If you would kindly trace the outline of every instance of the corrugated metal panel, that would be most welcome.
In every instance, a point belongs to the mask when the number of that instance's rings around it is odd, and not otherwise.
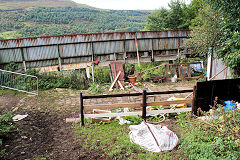
[[[71,64],[78,63],[89,62],[93,61],[91,59],[91,57],[78,57],[76,58],[72,58],[62,59],[62,64]]]
[[[0,57],[1,63],[17,62],[21,62],[22,61],[22,57],[20,49],[10,49],[8,50],[0,50]]]
[[[103,54],[116,53],[120,53],[124,52],[124,42],[122,41],[116,41],[112,42],[104,42],[94,43],[93,47],[94,49],[94,54]]]
[[[125,42],[126,46],[126,51],[129,52],[136,52],[136,45],[134,40],[128,40]]]
[[[26,61],[30,61],[41,60],[57,58],[58,57],[57,46],[44,46],[42,47],[25,48],[23,50],[24,53],[24,57]]]
[[[84,43],[80,44],[76,44],[75,46],[76,50],[76,56],[87,56],[92,55],[92,53],[91,44],[89,43]]]
[[[133,39],[137,34],[137,38],[153,38],[174,37],[185,37],[191,32],[188,30],[176,30],[174,31],[154,31],[134,32],[125,32],[105,33],[98,33],[88,34],[68,35],[53,36],[37,37],[19,39],[1,40],[0,41],[0,48],[8,48],[32,46],[47,45],[55,44],[72,43],[84,42],[97,41],[119,40],[128,39]]]
[[[231,78],[231,74],[229,66],[227,69],[226,67],[224,64],[222,59],[218,59],[215,53],[214,54],[214,58],[212,62],[212,77],[214,76],[216,77],[212,79],[215,80],[227,79]],[[226,68],[225,70],[222,69]],[[223,71],[220,73],[218,72]],[[218,76],[215,76],[216,75]]]
[[[152,40],[148,39],[149,40],[137,40],[139,51],[148,51],[152,50]],[[135,45],[135,51],[136,49],[136,43]]]
[[[59,46],[59,47],[62,52],[60,52],[61,57],[72,57],[76,55],[76,49],[74,44],[69,44],[67,45],[63,45]]]
[[[45,37],[38,37],[18,39],[8,40],[0,40],[0,63],[22,62],[22,57],[20,49],[13,49],[15,48],[22,47],[24,57],[27,62],[27,67],[32,67],[49,66],[58,65],[58,61],[59,53],[62,60],[62,64],[66,64],[79,63],[91,61],[92,47],[96,56],[94,56],[94,60],[98,60],[102,61],[110,60],[109,54],[116,53],[116,57],[123,61],[123,55],[118,55],[119,53],[130,52],[136,52],[136,47],[134,39],[137,35],[139,51],[145,52],[146,51],[151,51],[153,46],[153,51],[166,50],[170,50],[174,49],[176,50],[183,45],[183,41],[190,31],[186,30],[181,30],[179,31],[157,31],[135,32],[127,32],[105,33],[82,34],[76,35],[49,36]],[[160,53],[160,55],[176,54],[176,51],[168,52],[170,51],[165,51]]]
[[[46,66],[58,65],[58,60],[46,60],[44,61],[40,61],[30,62],[26,62],[26,67],[29,68],[35,68],[39,67]]]

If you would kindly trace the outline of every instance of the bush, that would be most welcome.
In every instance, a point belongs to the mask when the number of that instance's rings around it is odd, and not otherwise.
[[[103,84],[101,83],[111,83],[111,81],[109,73],[109,68],[107,67],[95,67],[94,70],[94,74],[95,82]]]
[[[96,94],[100,94],[103,93],[102,89],[100,85],[96,83],[91,83],[89,88],[88,89],[92,92]]]
[[[2,148],[2,143],[4,138],[5,139],[8,135],[9,133],[15,131],[16,128],[15,127],[13,124],[14,124],[12,119],[13,115],[12,112],[8,111],[3,112],[0,116],[0,148]],[[6,152],[5,153],[5,149],[1,149],[3,150],[0,150],[0,158],[5,156]]]
[[[236,109],[234,110],[224,111],[220,110],[215,113],[217,118],[209,120],[202,120],[187,118],[184,116],[179,116],[178,122],[182,127],[186,131],[181,138],[181,144],[179,148],[184,151],[186,155],[188,155],[189,159],[236,159],[236,160],[240,158],[240,138],[239,134],[240,130],[240,111]]]
[[[50,73],[39,73],[39,71],[34,69],[30,69],[32,70],[28,70],[26,74],[28,74],[33,75],[38,77],[39,81],[38,80],[39,85],[39,89],[43,89],[60,88],[65,88],[82,89],[86,89],[88,86],[88,81],[87,81],[83,72],[79,70],[71,71],[54,72]]]

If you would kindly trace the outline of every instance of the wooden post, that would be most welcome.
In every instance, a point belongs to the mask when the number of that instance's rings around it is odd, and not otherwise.
[[[153,38],[151,42],[152,42],[152,44],[151,57],[151,61],[154,62],[154,49]]]
[[[193,87],[193,93],[192,106],[192,114],[197,115],[197,108],[198,110],[197,105],[197,85]]]
[[[138,61],[139,71],[140,81],[142,81],[141,76],[141,71],[140,60],[138,47],[137,38],[135,34],[135,41],[137,52],[137,57]]]
[[[25,73],[27,71],[25,59],[23,51],[23,48],[20,48],[22,58],[23,62],[23,66]]]
[[[92,67],[92,79],[94,83],[94,62],[93,64],[94,58],[94,48],[93,43],[91,43],[92,57],[92,65],[91,63]]]
[[[81,121],[81,126],[84,126],[84,112],[83,99],[82,93],[80,93],[80,107]]]
[[[57,45],[58,57],[59,70],[62,71],[62,68],[61,57],[59,45]]]
[[[142,117],[145,121],[146,119],[146,111],[147,103],[146,90],[144,89],[142,93],[142,108],[143,106],[142,111]]]

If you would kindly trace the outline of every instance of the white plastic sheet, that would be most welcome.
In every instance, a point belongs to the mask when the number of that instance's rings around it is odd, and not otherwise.
[[[165,152],[169,151],[173,149],[179,144],[179,140],[176,134],[170,130],[165,126],[149,124],[144,121],[141,124],[137,125],[133,125],[129,126],[130,130],[131,130],[129,134],[131,142],[135,143],[139,145],[149,151],[156,152]]]

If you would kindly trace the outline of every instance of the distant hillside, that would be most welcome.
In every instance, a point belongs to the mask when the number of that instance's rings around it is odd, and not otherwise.
[[[83,4],[79,4],[74,2],[70,0],[0,0],[0,9],[2,10],[6,10],[23,9],[35,7],[47,6],[50,7],[64,7],[68,6],[75,7],[90,7],[88,6]]]
[[[146,11],[124,10],[105,10],[93,8],[89,6],[79,5],[69,0],[4,0],[0,0],[0,6],[4,6],[4,9],[0,10],[0,38],[8,39],[13,38],[27,37],[40,36],[55,35],[70,34],[75,34],[95,32],[105,32],[128,31],[139,31],[143,29],[145,25],[146,19],[151,12]],[[7,5],[16,7],[14,8],[8,8]]]

